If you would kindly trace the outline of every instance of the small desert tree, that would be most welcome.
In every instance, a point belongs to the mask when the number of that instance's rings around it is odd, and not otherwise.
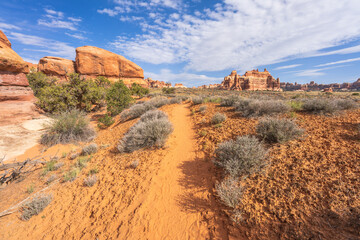
[[[118,114],[126,108],[133,102],[133,98],[131,96],[131,92],[123,82],[124,81],[121,81],[114,83],[109,89],[106,96],[107,107],[107,111],[113,116],[117,115]]]

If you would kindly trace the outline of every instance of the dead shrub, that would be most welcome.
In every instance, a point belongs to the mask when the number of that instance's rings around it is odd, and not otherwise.
[[[147,102],[150,104],[154,107],[157,108],[159,108],[170,103],[170,100],[168,98],[164,97],[156,97],[151,99]]]
[[[204,113],[206,112],[207,108],[207,106],[205,105],[201,106],[200,105],[199,112]]]
[[[358,105],[354,100],[350,99],[337,99],[336,102],[336,104],[339,110],[345,110],[354,109],[358,107]]]
[[[256,131],[259,138],[267,142],[272,143],[282,143],[300,137],[304,132],[304,130],[299,128],[293,121],[286,119],[269,118],[265,118],[260,120],[256,128]]]
[[[149,111],[142,115],[139,121],[145,122],[148,121],[162,119],[168,119],[168,116],[163,111],[157,110],[152,110],[150,111]]]
[[[221,106],[229,107],[232,106],[241,99],[239,96],[235,95],[230,95],[230,96],[222,98],[221,102]]]
[[[90,187],[94,185],[95,185],[95,184],[97,181],[98,180],[96,175],[94,174],[92,175],[91,175],[85,178],[84,181],[84,186]]]
[[[217,193],[221,200],[226,206],[234,208],[239,204],[243,193],[243,191],[239,183],[236,179],[230,177],[226,179],[221,182],[216,184],[215,188]]]
[[[317,114],[322,114],[326,115],[335,113],[339,108],[335,101],[331,99],[327,99],[318,98],[314,99],[308,99],[304,101],[303,106],[303,110],[306,112]]]
[[[118,150],[121,152],[132,152],[144,148],[153,147],[163,147],[168,137],[172,133],[173,129],[171,122],[166,118],[157,119],[146,121],[140,121],[135,124],[125,135],[118,145]]]
[[[54,117],[54,120],[46,126],[45,125],[46,133],[41,136],[40,143],[49,146],[55,145],[60,143],[63,144],[72,143],[82,141],[88,141],[95,137],[95,131],[90,127],[89,122],[85,114],[77,110],[71,110]]]
[[[81,155],[84,156],[90,155],[96,153],[98,150],[98,145],[96,143],[92,143],[88,145],[83,147],[82,150]]]
[[[148,111],[149,111],[156,108],[150,103],[146,102],[147,103],[137,104],[136,104],[132,106],[128,109],[122,112],[120,116],[120,120],[123,121],[134,119],[139,117]]]
[[[37,215],[45,209],[45,207],[49,205],[52,200],[52,195],[48,194],[43,194],[36,197],[29,202],[22,206],[22,212],[21,219],[26,221],[30,219],[32,216]]]
[[[217,112],[218,113],[215,113],[211,120],[211,123],[214,124],[219,124],[225,121],[226,119],[226,115],[222,114]]]
[[[241,100],[235,104],[235,109],[236,111],[240,111],[244,117],[257,117],[267,115],[272,115],[277,114],[286,113],[290,110],[290,106],[285,103],[284,101],[280,100],[263,100],[243,99],[245,100]]]
[[[266,165],[265,159],[267,152],[262,143],[256,138],[252,136],[240,136],[235,140],[231,140],[221,143],[215,151],[216,160],[215,163],[219,166],[223,168],[227,173],[234,177],[236,176],[245,175],[245,176],[259,170]]]
[[[198,105],[203,103],[204,98],[199,96],[195,96],[197,97],[192,97],[192,101],[193,105]]]
[[[170,99],[170,104],[178,104],[182,103],[182,98],[180,97],[175,97]]]

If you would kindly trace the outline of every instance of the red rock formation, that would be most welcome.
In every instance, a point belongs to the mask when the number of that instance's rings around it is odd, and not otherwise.
[[[360,90],[360,80],[359,78],[356,82],[352,83],[344,83],[340,84],[336,83],[326,84],[318,84],[313,81],[309,83],[303,84],[297,84],[295,81],[295,84],[291,83],[281,83],[281,88],[286,91],[323,91],[327,90],[332,89],[332,91],[341,91],[356,90]]]
[[[94,78],[98,76],[104,76],[113,81],[123,80],[126,85],[131,86],[132,83],[137,83],[144,87],[147,87],[147,83],[144,79],[143,69],[134,63],[124,57],[103,49],[91,46],[84,46],[76,49],[76,57],[75,66],[76,72],[85,77]]]
[[[49,76],[53,76],[58,78],[62,80],[67,79],[67,74],[74,73],[75,71],[75,63],[74,61],[58,57],[44,57],[39,60],[38,67],[38,71],[40,71]]]
[[[0,124],[12,124],[16,122],[31,118],[37,115],[36,108],[34,104],[35,98],[31,89],[29,86],[28,81],[25,74],[29,72],[28,66],[19,55],[14,52],[11,48],[11,44],[3,32],[0,30],[0,114]]]
[[[273,78],[269,72],[265,68],[264,72],[260,72],[257,70],[248,71],[242,76],[238,75],[236,71],[232,71],[230,75],[224,78],[224,80],[221,84],[220,89],[241,91],[242,90],[248,90],[252,91],[257,90],[263,90],[280,91],[280,80]]]
[[[174,87],[177,88],[187,88],[181,83],[176,83]]]
[[[28,62],[25,61],[25,62],[29,67],[30,72],[37,72],[38,70],[38,66],[39,65]]]
[[[151,78],[148,78],[144,80],[147,82],[149,88],[167,88],[171,87],[171,83],[165,83],[164,81],[152,80]]]

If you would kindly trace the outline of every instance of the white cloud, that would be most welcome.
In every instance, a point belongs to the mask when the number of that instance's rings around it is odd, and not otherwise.
[[[4,29],[13,30],[11,29],[17,30],[21,30],[21,28],[16,26],[12,24],[9,24],[0,22],[0,29]]]
[[[86,37],[81,34],[76,34],[64,33],[69,36],[80,40],[83,40],[88,39]]]
[[[34,64],[38,64],[39,60],[37,60],[29,58],[25,58],[23,57],[22,59],[27,62],[33,63]]]
[[[294,64],[292,65],[288,65],[275,68],[275,70],[281,70],[286,69],[295,68],[302,65],[303,64]]]
[[[47,14],[43,16],[43,18],[37,20],[38,25],[46,26],[52,28],[61,28],[76,31],[78,25],[82,20],[81,18],[69,17],[67,19],[64,19],[64,13],[62,12],[49,9],[44,9]]]
[[[167,69],[163,69],[158,73],[144,72],[145,77],[150,77],[155,80],[160,80],[160,81],[176,83],[181,83],[188,87],[204,85],[204,84],[215,83],[219,83],[223,80],[221,79],[223,78],[211,77],[204,75],[189,73],[185,72],[179,73],[173,73],[171,70]]]
[[[340,68],[345,66],[347,65],[338,65],[340,66],[335,66],[319,68],[315,69],[308,69],[297,71],[292,71],[292,73],[295,73],[295,76],[310,77],[315,76],[319,76],[326,75],[326,70],[328,70],[336,68]]]
[[[360,36],[360,0],[345,0],[341,1],[335,0],[293,0],[289,1],[277,0],[224,0],[222,4],[216,4],[212,10],[205,10],[201,16],[182,15],[181,20],[169,19],[154,26],[142,29],[149,31],[144,34],[128,39],[121,37],[117,38],[112,44],[126,55],[135,59],[157,64],[164,63],[187,63],[187,69],[202,71],[216,71],[228,69],[237,69],[243,71],[259,66],[271,64],[306,56],[319,54],[320,50],[341,45]]]
[[[98,13],[103,14],[108,14],[108,15],[113,17],[114,16],[118,15],[119,13],[119,11],[111,9],[110,9],[104,8],[106,9],[98,10],[97,11]]]
[[[66,43],[54,40],[43,38],[36,36],[30,35],[26,35],[21,33],[13,32],[12,32],[7,36],[11,39],[13,39],[22,43],[22,44],[34,46],[38,47],[38,49],[33,48],[29,49],[23,49],[25,50],[37,52],[43,52],[49,55],[58,56],[70,59],[75,59],[75,48],[71,46],[70,46]]]
[[[331,62],[323,64],[318,65],[315,67],[322,67],[334,65],[346,63],[358,61],[360,61],[360,58],[353,58],[351,59],[341,60],[339,61]]]

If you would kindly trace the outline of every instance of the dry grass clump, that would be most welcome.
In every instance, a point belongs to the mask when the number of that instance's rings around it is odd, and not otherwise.
[[[240,96],[234,95],[230,95],[230,96],[222,98],[221,102],[221,106],[226,106],[231,107],[229,106],[234,106],[235,103],[239,101],[240,101],[241,97],[240,99]]]
[[[211,123],[214,124],[219,124],[225,121],[227,117],[225,116],[227,115],[222,114],[217,112],[217,113],[214,114],[211,120]]]
[[[170,100],[168,98],[164,97],[156,97],[151,99],[147,102],[147,103],[152,105],[153,107],[158,108],[159,108],[170,103]]]
[[[300,137],[304,132],[304,130],[298,127],[293,121],[286,119],[269,118],[265,118],[260,120],[258,126],[257,124],[256,130],[258,137],[263,140],[270,143],[282,143]]]
[[[98,179],[96,175],[94,174],[92,175],[91,175],[85,178],[84,181],[84,186],[90,187],[94,185],[96,184],[94,183],[96,183]]]
[[[81,155],[84,156],[90,155],[96,153],[98,150],[98,145],[96,143],[92,143],[88,145],[83,147],[82,150]]]
[[[52,195],[48,194],[43,194],[36,197],[29,202],[22,206],[22,212],[21,219],[26,221],[30,219],[32,216],[37,215],[45,209],[45,207],[49,205],[52,200]]]
[[[152,110],[147,112],[141,116],[140,121],[144,122],[149,121],[161,119],[168,119],[168,117],[165,112],[158,110]]]
[[[84,113],[74,109],[74,110],[69,111],[62,113],[54,118],[54,120],[46,126],[46,133],[42,134],[40,143],[49,146],[55,145],[61,143],[61,144],[72,143],[80,141],[88,141],[95,136],[95,132],[89,125],[89,121]]]
[[[170,104],[179,104],[183,102],[181,101],[183,101],[181,97],[175,97],[170,99]]]
[[[207,106],[205,105],[201,106],[200,105],[199,112],[204,113],[206,112],[207,108]]]
[[[215,188],[217,193],[221,200],[226,206],[234,208],[239,204],[243,193],[243,191],[239,183],[236,179],[230,177],[226,179],[221,182],[216,184]]]
[[[128,109],[122,112],[120,116],[121,121],[124,121],[134,119],[139,117],[148,111],[155,109],[155,105],[154,107],[153,104],[149,103],[151,100],[148,102],[147,102],[140,104],[136,104],[132,106]]]
[[[204,97],[197,96],[196,97],[192,97],[192,101],[193,105],[197,105],[202,104],[204,99],[202,98]]]
[[[252,136],[240,136],[235,140],[231,140],[221,143],[215,151],[216,159],[216,164],[223,168],[226,172],[232,176],[248,175],[256,171],[261,169],[265,164],[265,157],[267,152],[262,143],[256,138]]]
[[[280,100],[261,100],[247,99],[243,99],[234,104],[236,111],[240,111],[244,117],[257,117],[267,115],[271,115],[285,113],[289,111],[290,110],[290,106],[285,103],[284,101]]]
[[[339,110],[345,110],[354,109],[358,108],[358,105],[354,100],[350,99],[337,99],[336,102],[336,104]]]
[[[154,147],[163,147],[168,137],[172,133],[173,129],[172,125],[165,114],[166,117],[159,118],[151,120],[140,120],[132,127],[130,129],[123,138],[120,142],[117,149],[121,152],[132,152],[144,148],[156,146]],[[159,116],[161,114],[151,113],[155,116]]]

